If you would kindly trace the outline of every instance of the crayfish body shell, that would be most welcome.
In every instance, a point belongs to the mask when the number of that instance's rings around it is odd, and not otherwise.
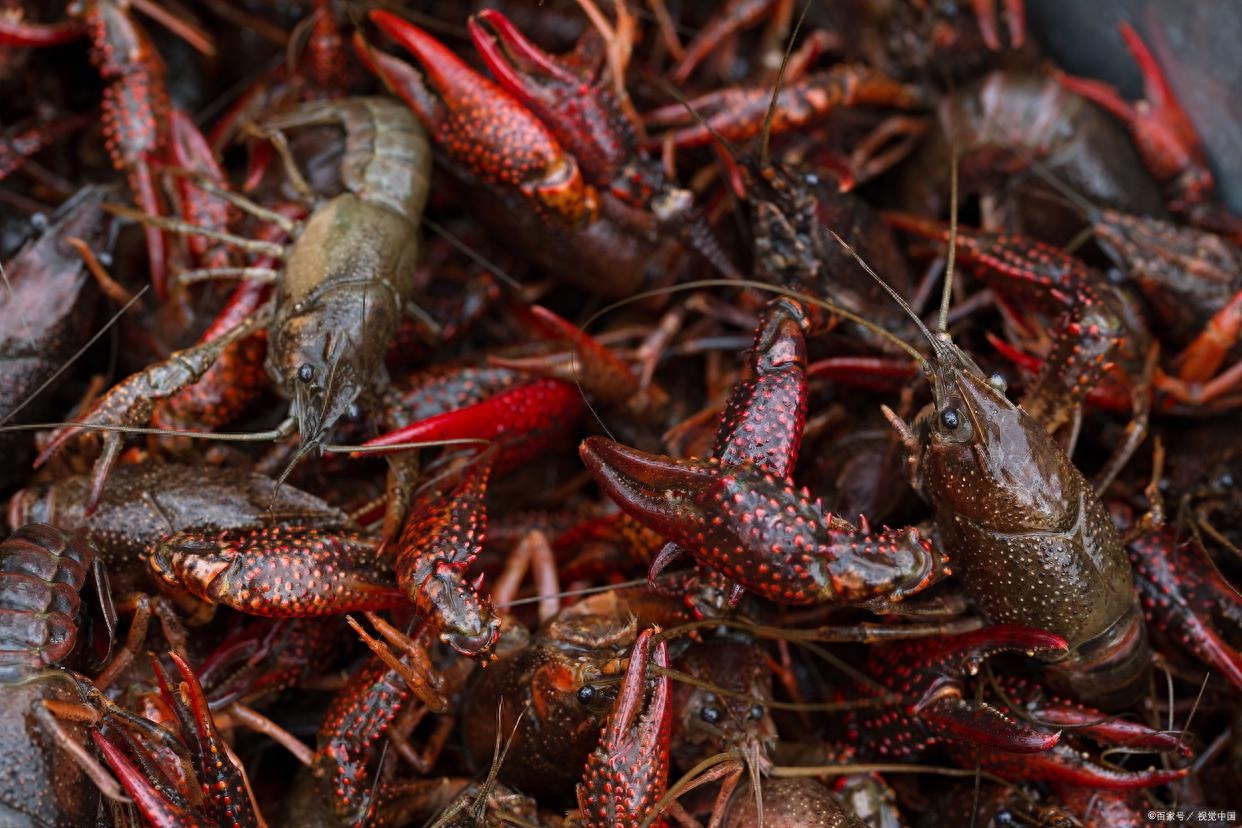
[[[304,447],[321,444],[328,429],[377,383],[387,381],[382,361],[412,291],[419,247],[417,230],[427,197],[431,158],[425,135],[414,116],[396,102],[374,98],[355,98],[340,102],[306,105],[263,122],[269,130],[336,122],[346,130],[346,147],[341,174],[346,191],[320,205],[311,215],[289,253],[276,295],[276,312],[269,333],[268,371],[293,401],[292,410]]]
[[[1147,661],[1146,637],[1137,613],[1133,579],[1119,535],[1095,491],[1040,423],[1008,399],[963,352],[942,336],[936,340],[932,379],[935,403],[919,414],[913,434],[904,429],[910,470],[916,487],[933,503],[942,540],[970,594],[992,621],[1048,630],[1068,640],[1070,653],[1053,671],[1081,698],[1098,706],[1125,705],[1140,691]]]
[[[0,545],[0,826],[71,826],[89,823],[95,812],[100,794],[42,719],[49,715],[43,707],[44,700],[79,701],[81,692],[69,672],[55,669],[75,651],[78,637],[79,590],[84,585],[94,557],[93,547],[79,534],[70,534],[41,523],[22,527]],[[81,738],[80,725],[65,723],[71,735]]]

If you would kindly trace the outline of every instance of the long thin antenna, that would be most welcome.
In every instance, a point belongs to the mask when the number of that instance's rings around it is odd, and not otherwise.
[[[959,186],[957,145],[954,141],[950,161],[951,180],[950,185],[950,228],[949,243],[938,319],[937,330],[942,333],[947,331],[949,313],[955,272],[956,246],[958,235],[958,208]]]
[[[105,325],[85,343],[50,376],[37,388],[32,391],[23,401],[0,420],[0,427],[4,426],[68,369],[71,365],[102,337],[111,330],[114,324],[135,304],[141,299],[150,288],[147,284],[139,291],[109,319]]]
[[[777,109],[782,85],[787,67],[792,55],[794,43],[811,6],[811,0],[807,0],[786,45],[786,49],[775,81],[774,89],[765,118],[761,135],[759,162],[760,168],[766,168],[768,164],[769,148],[771,129]]]
[[[833,314],[862,327],[892,342],[904,351],[921,365],[927,367],[926,357],[911,345],[883,327],[840,306],[818,297],[772,284],[748,280],[705,279],[652,289],[640,292],[602,308],[582,323],[581,328],[584,332],[601,317],[617,309],[648,298],[711,287],[746,287],[768,293],[792,298],[809,305],[822,308]],[[899,295],[892,291],[858,256],[849,245],[833,233],[836,238],[890,293],[913,317],[930,339],[931,334]]]
[[[876,273],[872,267],[864,260],[851,245],[831,228],[825,228],[866,273],[872,277],[876,282],[910,317],[932,345],[933,349],[939,354],[943,344],[935,337],[901,295]],[[920,362],[926,369],[927,365],[926,359],[920,357]]]

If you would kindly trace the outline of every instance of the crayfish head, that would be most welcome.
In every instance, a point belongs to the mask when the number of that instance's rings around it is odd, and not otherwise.
[[[1066,482],[1073,469],[1062,450],[1039,423],[1005,396],[1003,380],[988,376],[943,334],[937,343],[931,375],[933,402],[918,415],[913,434],[907,436],[907,448],[913,456],[913,476],[920,491],[942,513],[952,513],[996,531],[1031,531],[1058,528],[1070,512],[1070,488]]]
[[[334,424],[352,411],[363,391],[363,385],[352,363],[346,336],[328,334],[323,337],[303,337],[307,347],[287,350],[281,357],[277,370],[291,398],[291,416],[295,419],[304,452],[321,444]]]

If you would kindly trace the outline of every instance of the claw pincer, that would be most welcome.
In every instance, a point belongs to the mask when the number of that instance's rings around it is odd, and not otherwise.
[[[648,453],[599,437],[590,437],[579,447],[582,459],[601,487],[635,520],[692,553],[699,563],[767,599],[787,604],[856,603],[886,596],[893,601],[929,586],[944,572],[944,560],[915,529],[871,531],[825,512],[820,502],[790,481],[805,422],[807,387],[804,329],[807,316],[798,303],[781,299],[771,304],[758,329],[749,360],[751,377],[735,386],[716,436],[712,459],[677,459]],[[666,550],[652,567],[657,573],[672,555]]]
[[[648,815],[667,785],[669,743],[672,719],[671,680],[666,674],[658,676],[649,702],[643,710],[649,655],[659,668],[669,668],[667,644],[661,640],[652,648],[653,635],[658,629],[643,631],[635,641],[618,699],[597,747],[588,760],[586,770],[577,792],[582,824],[588,828],[596,826],[638,827]]]
[[[581,444],[580,455],[599,483],[628,514],[691,552],[697,559],[765,598],[787,604],[816,604],[829,601],[860,602],[887,595],[896,598],[923,589],[937,573],[939,561],[929,542],[914,529],[868,532],[823,511],[821,504],[802,491],[747,462],[729,466],[718,460],[682,460],[649,454],[594,436]]]
[[[1185,744],[1176,736],[1133,723],[1109,720],[1101,711],[1052,699],[1016,680],[1000,680],[1007,702],[1022,709],[1022,722],[995,704],[969,698],[964,680],[976,674],[985,659],[1001,653],[1051,654],[1067,651],[1067,641],[1056,634],[1014,625],[1001,625],[939,639],[890,645],[876,650],[868,669],[886,691],[899,697],[898,707],[853,713],[849,737],[861,757],[907,757],[944,742],[958,762],[1013,779],[1034,779],[1112,789],[1158,786],[1182,777],[1187,771],[1158,769],[1133,771],[1100,765],[1062,741],[1073,736],[1089,736],[1102,744],[1151,751],[1185,750]]]
[[[538,119],[502,89],[476,73],[433,37],[389,12],[377,10],[370,15],[376,25],[416,57],[426,78],[398,61],[359,45],[360,56],[413,110],[433,140],[468,179],[520,196],[537,210],[577,225],[593,217],[597,206],[595,192],[585,184],[575,159],[563,151],[558,141]]]

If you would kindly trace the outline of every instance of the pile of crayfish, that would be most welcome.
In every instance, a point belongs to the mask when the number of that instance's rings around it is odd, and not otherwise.
[[[1054,66],[1027,30],[1023,0],[392,2],[213,0],[0,0],[0,484],[10,526],[0,547],[0,826],[1042,826],[1239,825],[1242,784],[1242,518],[1242,221],[1220,202],[1195,124],[1178,102],[1158,31],[1118,30],[1145,83],[1142,101]]]

